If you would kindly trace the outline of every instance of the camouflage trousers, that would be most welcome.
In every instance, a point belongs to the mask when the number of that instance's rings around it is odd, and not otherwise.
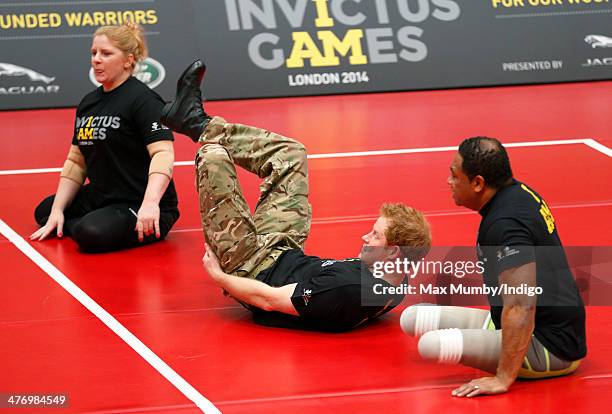
[[[228,123],[221,117],[213,117],[200,138],[201,147],[196,156],[196,186],[199,196],[200,215],[206,241],[218,257],[222,268],[226,273],[253,278],[262,270],[270,266],[283,251],[292,248],[303,248],[310,229],[311,217],[311,207],[308,201],[308,181],[306,151],[303,145],[296,141],[262,129],[244,125]],[[235,164],[259,176],[263,181],[260,187],[260,197],[252,214],[242,192]]]

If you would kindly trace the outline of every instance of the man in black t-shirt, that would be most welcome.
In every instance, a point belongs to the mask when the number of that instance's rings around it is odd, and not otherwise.
[[[421,212],[399,203],[384,205],[371,231],[362,237],[365,247],[359,259],[330,260],[304,254],[302,248],[310,230],[311,210],[308,200],[308,179],[306,149],[299,142],[262,129],[244,125],[228,123],[220,117],[211,118],[203,112],[199,87],[205,68],[201,61],[195,61],[179,79],[176,99],[162,110],[162,122],[178,132],[184,133],[201,146],[196,157],[196,184],[199,195],[201,218],[207,243],[204,265],[208,273],[223,290],[253,312],[255,321],[264,325],[338,331],[352,329],[389,311],[404,297],[393,289],[402,283],[404,276],[401,272],[388,272],[376,279],[368,269],[376,262],[383,262],[410,255],[414,260],[425,254],[431,243],[429,227]],[[236,164],[262,178],[261,194],[253,215],[243,197],[235,166]],[[365,297],[376,295],[375,301],[362,302],[362,293]]]
[[[563,375],[573,372],[586,354],[585,319],[584,307],[566,258],[552,213],[543,198],[528,186],[514,179],[506,150],[497,139],[476,136],[462,142],[450,168],[449,183],[455,203],[479,212],[482,218],[478,234],[477,256],[484,267],[484,282],[487,287],[502,288],[511,293],[513,288],[537,288],[542,292],[537,295],[524,294],[515,289],[515,294],[505,293],[500,297],[489,295],[490,312],[478,309],[454,307],[416,306],[408,308],[402,315],[402,328],[409,334],[422,336],[419,342],[419,351],[424,358],[468,365],[496,374],[495,376],[474,380],[454,390],[453,395],[461,397],[506,392],[516,378],[539,378]]]

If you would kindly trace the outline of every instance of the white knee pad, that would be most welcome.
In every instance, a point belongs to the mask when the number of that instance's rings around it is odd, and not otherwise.
[[[404,333],[413,336],[420,336],[429,331],[437,330],[439,326],[442,308],[441,306],[421,305],[414,305],[405,309],[402,313],[400,320],[400,325]]]
[[[440,363],[456,364],[460,362],[463,352],[463,336],[460,329],[452,328],[454,329],[445,329],[427,332],[423,335],[419,341],[418,346],[419,353],[422,358],[429,360],[436,360]]]

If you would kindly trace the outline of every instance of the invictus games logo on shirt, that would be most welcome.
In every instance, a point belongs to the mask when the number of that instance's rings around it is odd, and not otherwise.
[[[8,63],[0,63],[0,95],[20,95],[41,94],[58,93],[60,89],[59,85],[53,83],[56,77],[51,77],[28,68]]]
[[[152,89],[153,89],[159,85],[164,81],[166,75],[166,71],[163,65],[158,61],[148,56],[147,58],[137,64],[133,75]],[[89,77],[92,83],[97,86],[101,84],[97,82],[92,68],[89,72]]]
[[[79,141],[79,145],[93,145],[93,141],[97,140],[101,141],[107,139],[107,132],[108,128],[117,130],[120,126],[121,122],[121,118],[117,116],[88,116],[84,117],[76,117],[77,140]]]

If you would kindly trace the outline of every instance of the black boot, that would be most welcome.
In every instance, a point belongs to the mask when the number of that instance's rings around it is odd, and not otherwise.
[[[198,59],[187,68],[180,77],[177,83],[177,89],[174,101],[165,105],[161,114],[161,122],[176,132],[189,136],[193,141],[197,143],[201,135],[211,118],[203,110],[200,86],[206,70],[206,66]]]

